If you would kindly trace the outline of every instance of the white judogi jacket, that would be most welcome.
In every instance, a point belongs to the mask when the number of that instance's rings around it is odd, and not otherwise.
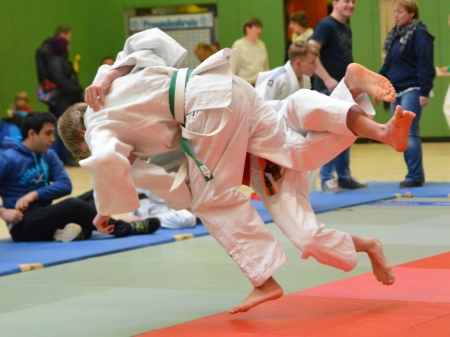
[[[275,68],[269,71],[259,73],[255,88],[258,95],[266,101],[273,100],[282,100],[300,89],[311,89],[311,81],[309,77],[305,75],[301,76],[300,80],[296,75],[289,60],[284,66]]]
[[[85,139],[91,150],[92,156],[80,162],[81,166],[91,172],[91,182],[94,188],[98,214],[106,215],[132,211],[139,208],[139,204],[133,184],[147,190],[151,190],[159,197],[169,201],[170,205],[177,210],[189,207],[191,199],[187,185],[182,186],[169,194],[175,174],[168,175],[160,166],[149,165],[140,160],[136,160],[131,169],[127,158],[131,152],[140,157],[147,157],[180,151],[180,130],[169,109],[168,90],[171,77],[184,58],[187,52],[174,40],[158,29],[154,29],[133,35],[127,40],[123,51],[119,53],[113,66],[101,65],[94,81],[103,76],[110,70],[121,66],[134,65],[131,73],[114,81],[106,94],[106,103],[102,110],[96,113],[88,107],[84,119],[87,126]],[[226,59],[233,50],[225,49],[202,63],[192,73],[186,92],[185,110],[191,111],[215,108],[224,108],[230,104],[232,83],[231,69]],[[167,169],[176,169],[181,162],[177,165],[161,166]],[[105,169],[105,165],[115,169]]]

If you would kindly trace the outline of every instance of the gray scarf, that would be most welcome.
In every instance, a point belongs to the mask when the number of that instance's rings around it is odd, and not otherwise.
[[[395,39],[400,38],[399,42],[401,47],[402,54],[406,48],[408,42],[412,36],[414,32],[422,23],[420,20],[413,19],[407,26],[402,27],[396,26],[389,32],[384,44],[383,48],[387,55]]]

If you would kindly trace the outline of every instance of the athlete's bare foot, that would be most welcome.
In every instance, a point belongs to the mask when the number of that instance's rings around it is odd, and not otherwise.
[[[395,90],[389,80],[383,76],[371,71],[360,64],[352,63],[347,68],[346,73],[344,77],[344,81],[352,95],[355,98],[364,92],[374,96],[377,100],[383,100],[389,102],[395,102]]]
[[[366,252],[368,255],[371,261],[373,272],[377,280],[386,285],[392,285],[395,281],[395,276],[391,266],[387,260],[384,254],[382,246],[379,240],[375,238],[364,238],[353,236],[352,237],[357,252]]]
[[[388,122],[385,126],[384,135],[382,141],[387,144],[393,147],[396,151],[400,152],[404,152],[408,146],[408,142],[409,132],[411,125],[412,121],[415,117],[415,113],[408,111],[403,111],[402,107],[399,104],[396,109],[392,118]]]
[[[258,287],[255,287],[246,299],[238,306],[233,308],[228,311],[231,314],[235,314],[241,312],[245,312],[254,307],[264,302],[280,298],[283,294],[283,290],[273,277],[270,277],[265,283]]]

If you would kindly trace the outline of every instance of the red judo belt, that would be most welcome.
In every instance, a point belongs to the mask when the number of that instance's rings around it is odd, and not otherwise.
[[[262,178],[264,182],[266,194],[268,197],[277,193],[275,188],[267,175],[267,174],[271,174],[274,181],[278,181],[282,176],[278,165],[264,158],[258,157],[259,164],[261,169]],[[249,154],[247,153],[244,171],[243,180],[243,185],[250,186],[250,161]]]

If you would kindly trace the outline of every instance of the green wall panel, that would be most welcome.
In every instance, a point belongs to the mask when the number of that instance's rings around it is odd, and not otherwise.
[[[101,58],[107,55],[115,56],[122,47],[126,37],[124,10],[142,7],[167,6],[213,3],[217,4],[219,41],[221,47],[230,47],[235,40],[243,36],[242,26],[249,17],[259,17],[263,23],[262,39],[266,44],[269,54],[270,68],[284,64],[285,41],[284,0],[199,0],[195,1],[187,0],[69,0],[62,1],[50,0],[42,0],[38,2],[26,0],[3,0],[0,15],[0,26],[2,33],[0,43],[0,117],[6,116],[6,111],[13,102],[13,98],[16,92],[23,90],[27,91],[31,97],[31,106],[38,110],[46,110],[46,106],[37,101],[34,95],[37,84],[34,57],[35,51],[44,39],[51,36],[55,27],[61,24],[70,25],[73,29],[73,38],[70,54],[71,60],[76,53],[82,56],[79,78],[83,88],[91,83]],[[380,34],[378,4],[377,0],[358,1],[356,10],[350,21],[354,35],[354,60],[377,72],[381,65]],[[447,18],[450,11],[450,0],[419,0],[421,17],[435,37],[435,54],[436,66],[450,64],[450,54],[447,49],[450,39],[450,30],[447,26]],[[435,97],[424,111],[421,126],[421,135],[425,137],[438,137],[450,135],[442,113],[442,105],[447,88],[450,82],[449,78],[435,80]],[[389,114],[378,107],[377,120],[384,122],[389,118]]]

